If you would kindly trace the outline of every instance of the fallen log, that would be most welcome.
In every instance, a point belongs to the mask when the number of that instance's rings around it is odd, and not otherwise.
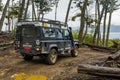
[[[109,50],[114,50],[116,48],[106,47],[100,46],[92,44],[84,43],[82,44],[92,48],[97,48]]]
[[[120,50],[118,51],[117,52],[113,54],[108,57],[108,60],[114,60],[120,58]]]
[[[0,50],[4,50],[10,47],[14,44],[14,41],[9,41],[11,42],[5,43],[0,44]]]
[[[115,52],[116,50],[116,48],[106,47],[95,45],[94,44],[82,43],[82,45],[85,45],[93,49],[96,49],[97,51],[97,49],[102,51],[106,50],[110,52]]]
[[[117,68],[103,67],[95,66],[84,64],[80,64],[78,67],[78,73],[87,74],[98,76],[110,77],[119,78],[120,78],[120,69],[118,68]]]

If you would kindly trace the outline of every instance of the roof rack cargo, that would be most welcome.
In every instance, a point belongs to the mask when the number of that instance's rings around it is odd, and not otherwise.
[[[62,26],[67,27],[67,26],[68,25],[63,22],[53,20],[44,18],[43,19],[39,19],[39,20],[35,18],[27,18],[24,20],[25,19],[20,19],[18,23],[22,24],[27,23],[28,25],[28,22],[35,23],[35,24],[40,22],[45,23],[53,24]]]

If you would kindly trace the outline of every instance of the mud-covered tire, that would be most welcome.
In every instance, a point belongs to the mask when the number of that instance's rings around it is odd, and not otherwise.
[[[49,55],[48,53],[47,59],[46,59],[48,64],[51,65],[55,64],[57,60],[58,55],[57,54],[57,50],[55,49],[51,49]]]
[[[24,55],[23,58],[25,61],[31,61],[33,58],[33,56]]]
[[[73,57],[77,57],[78,55],[78,46],[76,44],[75,47],[72,51],[71,49],[71,56]]]

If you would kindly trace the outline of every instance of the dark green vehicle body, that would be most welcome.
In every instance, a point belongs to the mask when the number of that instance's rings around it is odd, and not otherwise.
[[[18,49],[20,53],[24,56],[48,56],[50,53],[51,49],[55,49],[52,51],[56,51],[57,53],[57,55],[65,54],[72,51],[73,49],[74,51],[75,46],[79,46],[78,43],[78,41],[74,41],[72,35],[71,29],[67,27],[64,26],[66,25],[59,23],[61,22],[49,21],[45,21],[33,22],[27,21],[29,22],[25,21],[27,22],[19,22],[16,29],[16,39],[15,44],[17,51]]]

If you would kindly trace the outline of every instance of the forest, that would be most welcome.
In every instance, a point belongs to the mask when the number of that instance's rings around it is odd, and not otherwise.
[[[109,43],[109,37],[111,24],[112,14],[119,9],[120,4],[119,4],[118,0],[70,0],[68,5],[68,9],[66,11],[66,16],[64,21],[61,22],[67,23],[69,20],[69,13],[71,9],[76,9],[80,11],[76,11],[76,13],[70,20],[75,22],[77,17],[79,19],[79,23],[83,23],[79,25],[79,31],[77,31],[77,38],[78,38],[80,43],[81,43],[86,40],[85,39],[87,35],[88,31],[88,28],[92,28],[93,30],[93,34],[88,36],[92,36],[92,38],[91,43],[94,44],[108,47]],[[0,30],[2,31],[4,23],[7,26],[6,31],[10,32],[11,31],[15,31],[15,24],[21,20],[19,19],[24,19],[24,20],[28,18],[38,19],[39,20],[40,18],[44,18],[44,15],[49,14],[55,7],[55,19],[53,20],[56,20],[57,14],[57,8],[59,7],[58,5],[60,1],[58,0],[26,0],[28,1],[22,0],[6,0],[6,4],[5,2],[3,6],[2,0],[0,2],[0,10],[1,14],[0,25]],[[100,26],[103,26],[103,35],[101,35],[100,28]],[[92,15],[88,13],[90,13],[90,9],[91,7],[94,11]],[[29,12],[33,13],[32,14],[31,16]],[[107,18],[108,16],[108,20],[107,22]],[[29,7],[32,6],[32,8]],[[14,22],[15,20],[16,22],[16,23]],[[4,20],[7,19],[6,21]]]
[[[44,60],[39,61],[38,58],[37,58],[31,62],[26,62],[21,60],[22,56],[18,55],[18,51],[15,51],[15,44],[17,28],[16,26],[19,22],[24,21],[31,19],[33,22],[36,21],[43,20],[47,14],[48,14],[53,11],[54,11],[54,16],[53,20],[57,22],[59,8],[58,8],[61,1],[65,2],[63,1],[65,0],[0,0],[0,68],[1,66],[0,73],[0,79],[7,80],[11,80],[11,78],[17,80],[49,80],[92,80],[90,79],[96,80],[100,79],[101,80],[108,80],[113,78],[111,77],[114,77],[118,79],[120,76],[120,72],[119,66],[120,68],[120,61],[119,63],[120,57],[120,35],[118,38],[114,39],[110,39],[110,32],[112,24],[113,14],[115,12],[119,10],[120,6],[120,1],[118,0],[68,0],[68,4],[66,4],[66,9],[64,20],[60,21],[69,26],[69,21],[75,22],[79,22],[79,29],[75,30],[73,28],[72,32],[73,38],[78,40],[79,46],[78,52],[81,54],[76,58],[71,58],[67,56],[62,56],[62,59],[59,59],[57,63],[54,65],[47,67],[48,65],[43,64]],[[70,18],[71,10],[74,10],[74,14]],[[96,77],[97,74],[101,76],[100,77]],[[70,27],[74,28],[74,25]],[[44,76],[38,76],[40,75],[46,75]],[[106,76],[110,78],[102,77]],[[101,30],[101,25],[102,27],[102,33]],[[55,73],[57,74],[53,75],[51,75]],[[91,29],[91,32],[88,30]],[[95,75],[95,76],[91,76],[90,75]],[[120,27],[119,25],[116,27]],[[40,68],[39,66],[41,66],[41,70]],[[78,71],[76,74],[76,70]],[[91,74],[89,75],[85,75],[87,74]],[[8,62],[11,61],[11,63]],[[83,65],[86,64],[88,65]],[[112,68],[114,67],[115,69]]]

